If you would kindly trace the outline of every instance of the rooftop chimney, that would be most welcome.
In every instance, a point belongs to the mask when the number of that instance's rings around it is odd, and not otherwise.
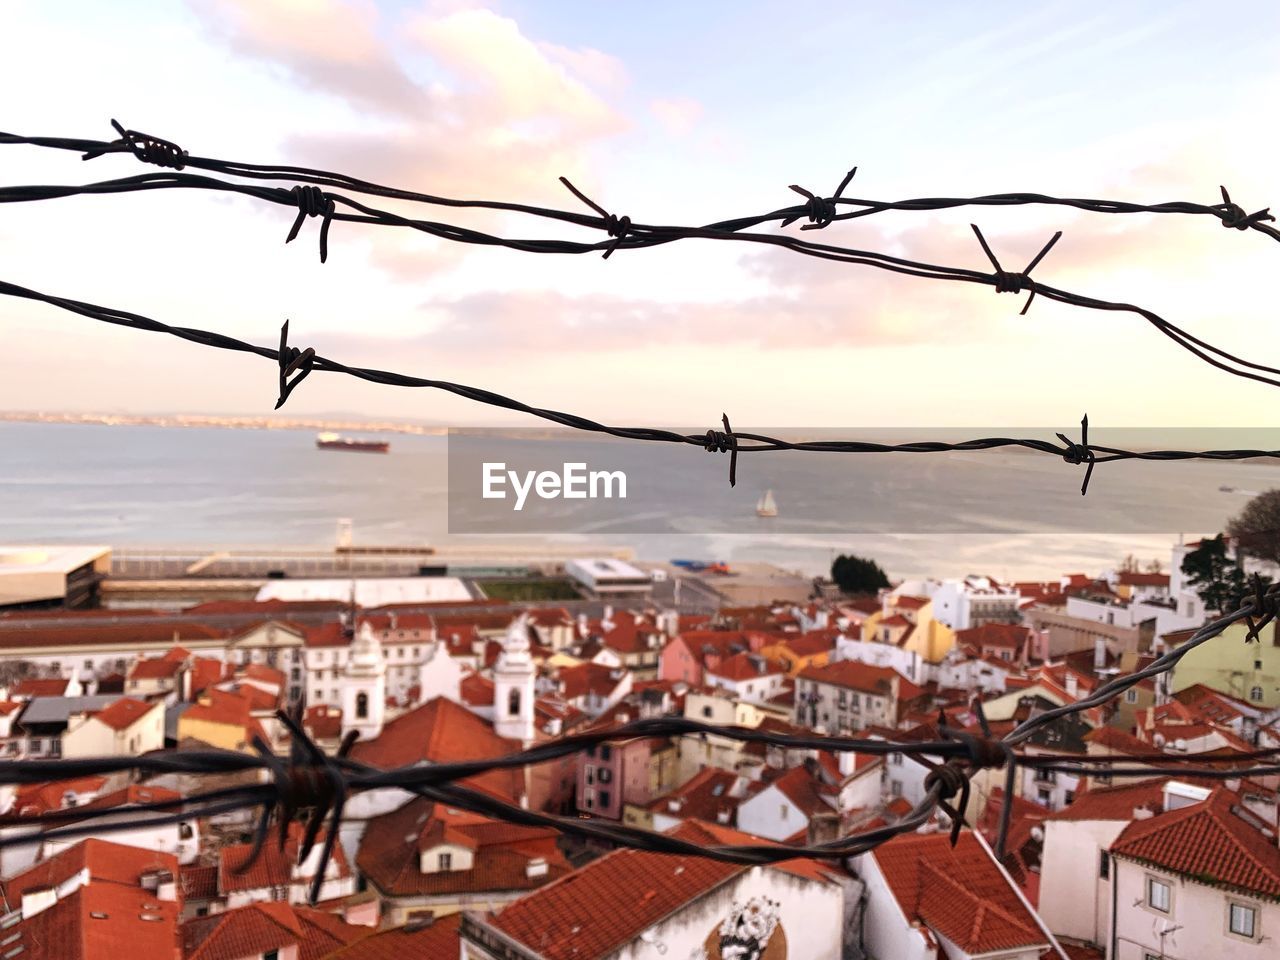
[[[1105,641],[1102,637],[1098,637],[1095,641],[1093,665],[1095,672],[1099,672],[1105,669],[1107,657],[1107,649]]]

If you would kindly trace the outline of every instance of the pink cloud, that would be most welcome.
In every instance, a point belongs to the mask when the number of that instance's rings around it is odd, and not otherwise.
[[[304,14],[289,0],[197,0],[197,8],[233,49],[283,70],[304,89],[319,91],[372,110],[369,119],[385,121],[379,129],[297,133],[286,139],[285,152],[299,164],[334,168],[359,177],[442,196],[496,198],[567,205],[558,177],[583,178],[589,147],[627,129],[627,121],[596,88],[618,86],[626,76],[621,63],[603,52],[540,43],[524,35],[516,22],[482,8],[449,6],[442,12],[416,14],[402,25],[381,24],[373,6],[321,0]],[[368,231],[375,263],[397,277],[419,277],[457,264],[467,247],[380,228]],[[498,228],[498,214],[402,206],[397,211],[423,219],[440,219],[491,232]],[[401,62],[435,66],[431,81],[413,80]],[[397,47],[383,38],[397,26]]]

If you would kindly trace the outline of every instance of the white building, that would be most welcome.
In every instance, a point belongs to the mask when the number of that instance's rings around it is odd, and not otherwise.
[[[835,650],[830,659],[832,662],[849,660],[895,670],[918,685],[929,681],[929,666],[917,652],[901,648],[894,644],[848,637],[842,634],[836,638]]]
[[[1219,788],[1206,800],[1191,803],[1186,791],[1166,792],[1168,811],[1129,824],[1111,845],[1111,881],[1116,909],[1108,941],[1109,956],[1116,960],[1145,960],[1149,956],[1227,960],[1258,960],[1275,957],[1280,926],[1280,855],[1274,831],[1237,805],[1231,792]]]
[[[933,618],[954,630],[963,630],[989,622],[1018,622],[1020,597],[1015,587],[1001,583],[987,576],[970,575],[960,579],[930,579],[905,581],[885,596],[886,610],[893,604],[891,599],[900,596],[924,596],[933,600]]]
[[[1110,886],[1110,846],[1131,822],[1150,817],[1164,809],[1166,780],[1140,781],[1085,791],[1072,806],[1049,815],[1043,822],[1044,837],[1041,858],[1039,910],[1050,929],[1057,935],[1101,946],[1107,943],[1110,932],[1113,899]]]
[[[358,632],[340,682],[343,737],[351,730],[359,730],[360,738],[367,741],[376,738],[381,732],[384,724],[386,707],[386,667],[380,643],[369,624],[364,624]]]
[[[511,624],[503,641],[502,650],[494,667],[494,729],[498,736],[528,744],[532,743],[535,737],[535,692],[536,667],[531,657],[528,621],[523,614]]]
[[[162,701],[146,702],[130,698],[122,698],[102,708],[68,717],[68,727],[62,738],[62,757],[75,758],[118,756],[134,756],[163,748],[165,741],[164,731],[165,705]]]

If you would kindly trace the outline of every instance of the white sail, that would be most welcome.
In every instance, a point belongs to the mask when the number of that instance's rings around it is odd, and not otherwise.
[[[768,489],[758,503],[757,508],[757,515],[763,517],[770,517],[777,516],[778,511],[771,489]]]

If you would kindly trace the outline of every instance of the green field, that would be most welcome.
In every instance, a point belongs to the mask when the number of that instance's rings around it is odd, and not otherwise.
[[[577,591],[571,581],[564,579],[531,579],[505,580],[479,580],[474,582],[488,598],[511,601],[565,601],[582,599],[582,595]]]

